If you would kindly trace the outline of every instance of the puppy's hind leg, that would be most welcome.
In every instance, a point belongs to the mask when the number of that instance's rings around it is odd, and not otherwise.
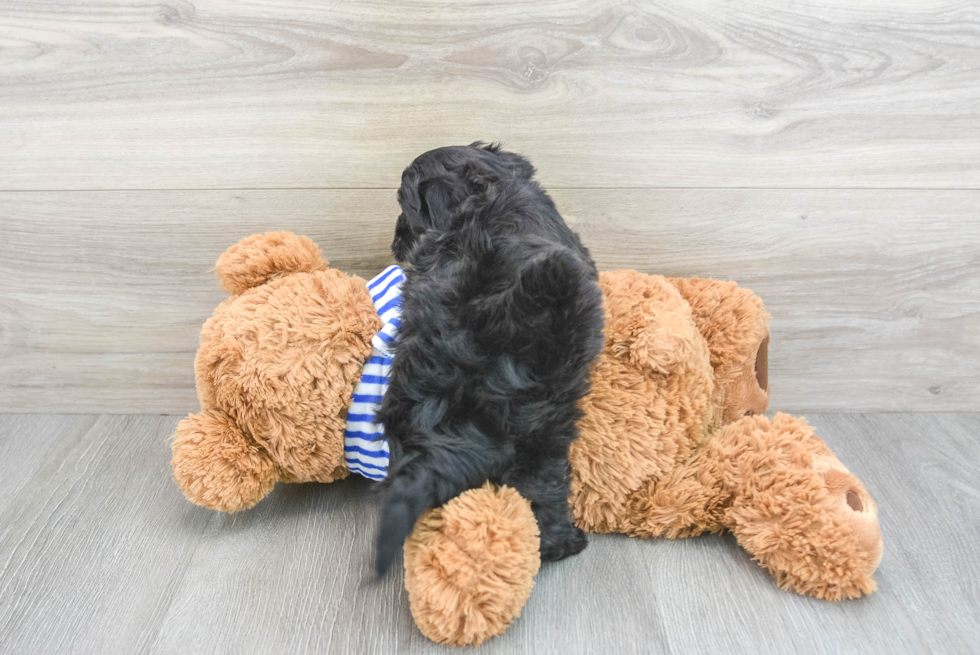
[[[527,458],[505,476],[503,483],[514,488],[525,498],[531,501],[531,508],[538,523],[540,533],[542,561],[556,561],[580,553],[587,545],[586,533],[574,525],[568,501],[570,493],[570,470],[567,457],[556,456],[545,458]]]

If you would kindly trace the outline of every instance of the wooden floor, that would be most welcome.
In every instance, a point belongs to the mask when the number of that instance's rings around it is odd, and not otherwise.
[[[169,478],[167,440],[178,417],[126,416],[5,415],[0,424],[0,653],[422,653],[451,651],[428,642],[413,626],[400,572],[377,584],[368,581],[378,499],[367,481],[352,480],[330,485],[281,485],[254,510],[228,517],[189,505]],[[886,553],[876,576],[879,590],[864,599],[833,604],[779,590],[729,536],[673,541],[594,536],[583,555],[544,567],[523,615],[505,635],[485,644],[482,653],[960,653],[976,652],[980,637],[980,488],[976,463],[980,457],[979,414],[810,415],[818,432],[864,482],[879,504]]]

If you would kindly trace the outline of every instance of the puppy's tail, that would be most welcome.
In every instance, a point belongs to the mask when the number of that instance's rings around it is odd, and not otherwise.
[[[430,508],[439,506],[469,489],[478,485],[488,477],[475,460],[465,464],[457,458],[449,459],[446,453],[434,452],[425,456],[409,456],[394,469],[390,471],[388,493],[381,516],[376,547],[376,572],[379,578],[384,576],[403,544],[414,528],[416,522],[423,512]]]

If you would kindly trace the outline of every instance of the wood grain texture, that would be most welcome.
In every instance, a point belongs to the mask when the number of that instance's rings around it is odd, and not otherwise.
[[[734,279],[760,294],[772,315],[771,408],[785,411],[980,410],[980,191],[814,190],[554,190],[559,208],[582,236],[602,269],[633,268],[653,273]],[[210,270],[223,250],[247,234],[285,228],[314,238],[336,268],[370,278],[388,263],[387,248],[397,210],[392,190],[292,190],[286,191],[54,192],[0,193],[0,367],[0,410],[41,412],[184,413],[197,410],[192,367],[200,326],[224,296]]]
[[[0,189],[93,189],[394,187],[406,162],[430,147],[494,138],[533,157],[547,186],[556,187],[980,187],[980,10],[973,2],[782,2],[616,2],[605,0],[486,3],[431,1],[288,2],[208,0],[159,3],[7,0],[0,10]]]
[[[211,517],[206,514],[188,515],[181,511],[187,504],[169,478],[167,436],[176,424],[172,417],[73,417],[73,429],[52,436],[50,419],[11,416],[0,419],[0,433],[4,441],[56,441],[25,484],[10,486],[4,476],[1,497],[11,493],[11,500],[0,512],[0,653],[90,652],[141,652],[153,637],[186,566]],[[17,458],[2,465],[13,469],[25,459]]]
[[[400,570],[380,583],[368,582],[378,499],[370,483],[359,479],[328,485],[281,485],[255,509],[228,517],[187,504],[169,478],[167,439],[178,417],[65,417],[0,415],[0,498],[13,497],[0,511],[0,653],[50,652],[99,653],[461,653],[429,642],[413,627]],[[582,555],[544,567],[523,613],[508,632],[481,647],[485,653],[841,653],[971,653],[980,639],[980,572],[975,545],[980,537],[980,490],[974,464],[980,456],[980,414],[813,415],[809,421],[867,487],[879,505],[885,547],[876,593],[857,601],[829,603],[781,591],[729,536],[667,541],[595,535]],[[16,445],[34,440],[44,444],[41,455]]]
[[[30,490],[24,488],[34,481],[34,476],[53,448],[78,438],[97,420],[95,416],[33,415],[10,415],[0,422],[0,476],[4,480],[0,497],[0,513],[15,503],[22,493],[30,494]],[[12,526],[8,523],[0,523],[0,533],[5,534]]]
[[[226,296],[211,271],[220,253],[246,235],[274,230],[291,230],[315,238],[334,267],[370,278],[389,263],[388,248],[396,206],[393,192],[182,192],[3,194],[0,200],[0,275],[10,275],[12,286],[0,289],[0,381],[0,407],[6,411],[146,413],[185,413],[197,409],[192,366],[201,324]]]

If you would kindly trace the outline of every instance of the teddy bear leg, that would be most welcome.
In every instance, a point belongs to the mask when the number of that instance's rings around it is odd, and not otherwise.
[[[440,507],[427,511],[418,521],[404,548],[405,580],[413,616],[421,632],[434,641],[454,645],[478,645],[488,638],[501,634],[519,614],[532,589],[540,564],[538,527],[528,501],[510,487],[494,487],[488,483],[481,488],[467,491]]]
[[[775,575],[780,587],[827,600],[853,598],[872,592],[876,587],[872,576],[882,557],[882,544],[875,504],[861,482],[846,469],[832,452],[803,420],[778,413],[771,422],[764,417],[747,417],[724,428],[717,438],[716,459],[724,484],[732,493],[731,505],[726,511],[726,523],[741,545],[763,566]]]
[[[270,492],[279,478],[278,468],[266,452],[241,431],[230,416],[220,410],[211,410],[190,415],[178,424],[172,443],[172,465],[174,478],[188,500],[209,509],[231,512],[251,508]]]

